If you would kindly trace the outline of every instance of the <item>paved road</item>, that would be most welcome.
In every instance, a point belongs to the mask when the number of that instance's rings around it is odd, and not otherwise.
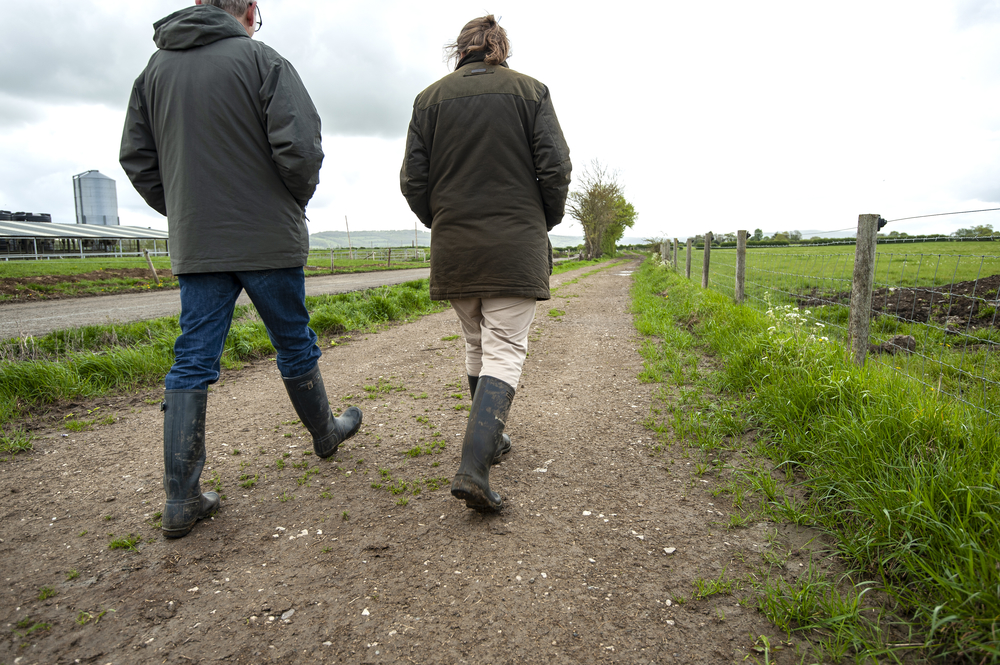
[[[59,329],[88,325],[143,320],[174,315],[180,312],[180,290],[165,291],[101,296],[40,302],[6,304],[0,305],[0,339],[24,335],[40,336]],[[429,277],[429,268],[310,277],[305,280],[307,296],[349,292]],[[245,293],[240,296],[238,304],[250,304]]]

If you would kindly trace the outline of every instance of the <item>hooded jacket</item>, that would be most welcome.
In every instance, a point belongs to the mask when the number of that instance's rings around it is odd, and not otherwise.
[[[502,65],[486,65],[482,50],[463,57],[456,70],[424,90],[414,102],[400,177],[401,189],[411,209],[432,232],[430,290],[432,299],[517,297],[548,299],[552,257],[547,232],[562,220],[572,170],[569,153],[545,84]]]
[[[303,267],[308,257],[308,235],[304,211],[316,188],[323,158],[319,116],[295,69],[273,49],[251,38],[235,18],[215,6],[201,5],[180,10],[154,24],[156,51],[132,88],[122,139],[120,162],[133,185],[151,207],[168,218],[172,269],[175,274]]]

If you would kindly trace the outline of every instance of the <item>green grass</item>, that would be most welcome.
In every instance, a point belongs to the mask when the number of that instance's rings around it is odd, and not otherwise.
[[[149,269],[144,257],[125,257],[123,258],[63,259],[44,260],[6,261],[0,262],[0,278],[20,278],[53,275],[70,275],[86,273],[107,269]],[[153,264],[157,271],[170,269],[170,259],[166,257],[152,257]]]
[[[886,364],[872,363],[861,369],[850,362],[840,344],[825,341],[794,324],[776,325],[775,319],[755,307],[734,305],[730,299],[647,262],[636,276],[632,291],[635,326],[645,336],[643,380],[662,383],[660,413],[651,415],[646,424],[663,440],[685,440],[705,451],[733,445],[745,429],[758,430],[753,450],[798,483],[808,497],[804,503],[788,499],[769,474],[744,472],[741,482],[758,495],[773,520],[813,523],[833,535],[851,579],[875,582],[897,606],[894,618],[927,657],[1000,659],[1000,489],[1000,435],[994,419],[983,411],[922,386]],[[913,646],[893,646],[879,623],[880,615],[852,611],[865,586],[843,592],[814,581],[773,583],[764,613],[789,631],[801,631],[826,658],[841,650],[863,660],[865,656],[901,658]],[[698,369],[697,357],[710,357],[711,373]],[[980,385],[965,395],[973,403],[983,399]],[[958,354],[944,347],[933,353]]]
[[[144,322],[63,330],[38,338],[16,338],[0,342],[0,422],[10,422],[36,407],[64,399],[84,398],[127,391],[160,383],[173,362],[173,344],[180,331],[176,316]],[[312,317],[309,325],[320,335],[334,335],[350,330],[373,331],[392,321],[403,321],[445,309],[448,304],[430,301],[426,280],[418,280],[391,287],[383,287],[355,293],[312,297],[306,299]],[[237,306],[222,358],[223,367],[237,370],[244,362],[273,355],[274,351],[264,326],[252,306]]]
[[[141,537],[134,534],[129,534],[128,536],[117,538],[112,538],[109,543],[108,548],[114,550],[120,549],[130,551],[139,552],[137,545],[142,541]]]
[[[17,428],[7,433],[0,433],[0,454],[9,456],[9,459],[13,459],[14,455],[23,452],[31,451],[33,447],[33,439],[35,438],[22,429]]]
[[[601,258],[592,260],[571,260],[555,263],[551,274],[556,275],[586,267],[597,266],[612,260],[609,258]]]

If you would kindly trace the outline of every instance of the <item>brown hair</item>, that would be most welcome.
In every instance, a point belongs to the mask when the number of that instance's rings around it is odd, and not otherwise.
[[[455,42],[446,46],[448,53],[448,59],[458,64],[463,54],[480,51],[486,51],[486,64],[497,65],[507,60],[511,52],[510,45],[506,32],[498,23],[492,14],[469,21],[464,27]]]

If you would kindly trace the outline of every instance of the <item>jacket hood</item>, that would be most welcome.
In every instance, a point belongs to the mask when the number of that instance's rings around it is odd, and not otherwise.
[[[249,38],[245,29],[235,18],[220,8],[209,5],[196,5],[177,11],[154,23],[154,43],[158,48],[168,50],[183,50],[206,45],[224,39],[235,37]]]

